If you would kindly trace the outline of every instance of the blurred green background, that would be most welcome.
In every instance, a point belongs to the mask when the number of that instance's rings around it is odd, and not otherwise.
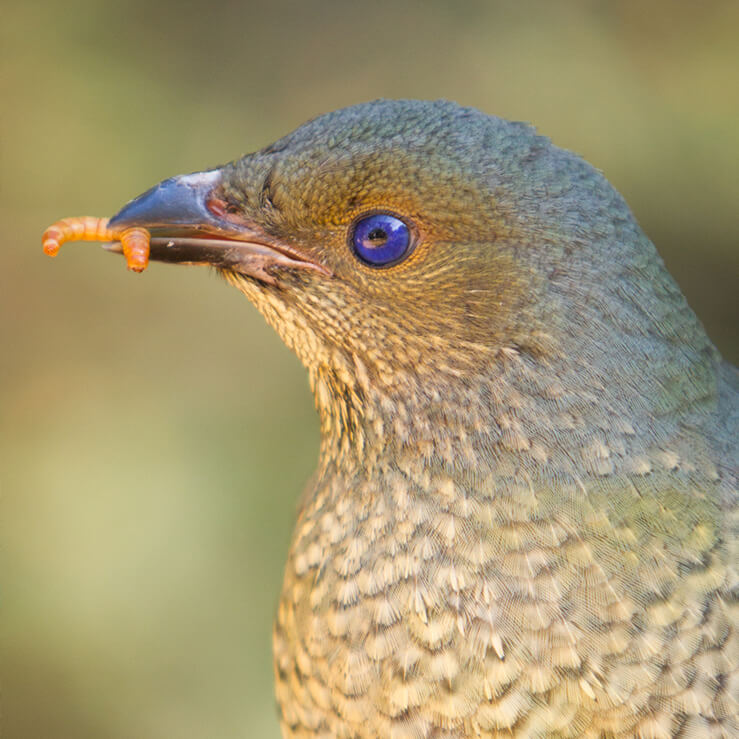
[[[736,316],[739,216],[739,68],[736,41],[739,5],[735,0],[701,2],[367,2],[120,2],[116,1],[5,3],[0,31],[0,218],[3,222],[0,279],[0,483],[2,487],[1,734],[7,738],[277,737],[270,657],[271,625],[298,494],[318,451],[317,426],[303,369],[241,296],[204,270],[153,265],[141,277],[125,272],[122,261],[91,244],[67,246],[55,262],[41,255],[40,234],[55,218],[81,214],[110,215],[131,197],[168,175],[209,167],[266,144],[320,112],[377,97],[450,98],[508,118],[532,121],[558,144],[583,154],[621,190],[726,357],[737,360]]]

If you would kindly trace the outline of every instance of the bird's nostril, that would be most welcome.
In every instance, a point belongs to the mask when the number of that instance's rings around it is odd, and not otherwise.
[[[223,217],[228,211],[228,204],[220,198],[213,196],[206,201],[206,208],[214,215],[218,217]]]

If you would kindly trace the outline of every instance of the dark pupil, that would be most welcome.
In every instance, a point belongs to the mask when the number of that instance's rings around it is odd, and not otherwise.
[[[367,237],[370,242],[372,242],[372,246],[380,246],[384,244],[388,238],[387,233],[383,228],[377,227],[370,231]]]

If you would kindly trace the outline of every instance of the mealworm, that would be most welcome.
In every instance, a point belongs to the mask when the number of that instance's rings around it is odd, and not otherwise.
[[[68,241],[120,241],[125,259],[130,270],[137,272],[143,271],[148,266],[150,245],[150,235],[148,230],[136,227],[119,231],[108,228],[109,219],[86,216],[66,218],[59,220],[46,229],[42,237],[43,251],[50,256],[56,256],[62,244]]]

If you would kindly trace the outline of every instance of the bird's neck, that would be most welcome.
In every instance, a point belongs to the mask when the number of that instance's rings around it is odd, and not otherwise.
[[[319,475],[376,478],[389,470],[424,475],[424,471],[441,469],[466,481],[515,469],[534,479],[601,477],[615,474],[642,473],[677,456],[686,459],[701,455],[693,432],[706,422],[716,405],[716,354],[666,346],[664,338],[631,358],[618,346],[569,347],[563,338],[557,350],[537,355],[520,348],[509,347],[495,351],[481,362],[484,371],[477,373],[422,374],[400,372],[382,383],[374,371],[355,357],[343,367],[315,367],[310,374],[321,421],[322,443]]]

